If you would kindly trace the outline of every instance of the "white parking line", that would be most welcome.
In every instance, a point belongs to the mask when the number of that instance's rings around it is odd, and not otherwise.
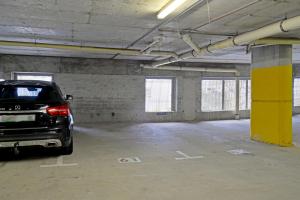
[[[181,151],[176,151],[176,153],[177,153],[183,156],[184,157],[175,157],[175,160],[180,160],[195,159],[200,159],[205,157],[203,156],[190,156],[186,154]]]
[[[254,155],[252,153],[246,150],[242,149],[234,149],[227,151],[227,152],[234,155]]]
[[[56,167],[65,167],[78,166],[78,163],[72,163],[64,164],[63,161],[63,156],[59,156],[57,159],[57,160],[56,164],[44,165],[40,165],[41,168],[45,168]]]

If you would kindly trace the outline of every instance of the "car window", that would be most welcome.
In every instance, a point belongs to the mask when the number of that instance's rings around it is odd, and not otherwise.
[[[23,86],[7,85],[3,85],[5,86],[0,86],[0,101],[32,101],[42,103],[55,102],[59,102],[63,100],[62,97],[59,92],[52,87],[48,86]]]

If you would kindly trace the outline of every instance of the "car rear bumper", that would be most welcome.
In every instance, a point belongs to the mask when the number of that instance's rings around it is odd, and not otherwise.
[[[47,148],[54,147],[61,147],[67,145],[71,137],[71,131],[65,128],[60,128],[44,130],[36,130],[36,132],[32,132],[28,133],[28,130],[18,131],[6,131],[1,133],[1,128],[0,131],[0,148],[13,147],[18,146],[22,147],[23,146],[36,146],[49,147]]]
[[[11,141],[1,142],[0,140],[0,148],[9,148],[18,147],[35,146],[40,146],[48,148],[57,147],[62,147],[62,143],[61,140],[57,139],[44,139],[42,140],[36,140],[18,141]]]

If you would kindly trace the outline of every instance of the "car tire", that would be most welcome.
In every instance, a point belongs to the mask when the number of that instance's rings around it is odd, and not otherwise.
[[[71,155],[73,152],[73,139],[71,139],[71,141],[69,145],[62,147],[61,151],[62,155]]]

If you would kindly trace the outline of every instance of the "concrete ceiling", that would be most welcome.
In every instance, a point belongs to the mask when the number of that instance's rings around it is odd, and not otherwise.
[[[0,40],[49,43],[56,44],[72,44],[88,46],[111,47],[142,49],[152,42],[154,37],[162,37],[162,42],[154,49],[181,53],[191,49],[181,40],[178,33],[183,30],[193,31],[193,40],[202,46],[224,39],[232,35],[249,31],[280,20],[286,17],[292,17],[300,14],[300,0],[234,0],[230,1],[220,0],[211,0],[208,7],[205,2],[196,7],[189,12],[161,26],[156,30],[151,32],[153,28],[162,22],[155,17],[157,13],[169,0],[48,0],[0,0]],[[1,46],[0,53],[5,54],[39,55],[56,56],[102,58],[130,59],[143,60],[159,60],[159,57],[109,55],[90,53],[84,53],[61,50],[23,47],[9,47]],[[250,62],[250,55],[246,53],[244,46],[232,49],[224,50],[212,55],[190,60],[190,61],[207,62],[246,63]],[[170,19],[198,1],[196,0],[188,0]],[[294,46],[294,62],[300,62],[300,46]],[[279,35],[281,37],[300,37],[300,30]],[[209,23],[209,19],[212,20],[231,11],[235,12],[219,20]],[[235,10],[242,7],[246,8],[235,11]],[[146,37],[140,38],[146,33]],[[246,7],[249,3],[253,4]]]

